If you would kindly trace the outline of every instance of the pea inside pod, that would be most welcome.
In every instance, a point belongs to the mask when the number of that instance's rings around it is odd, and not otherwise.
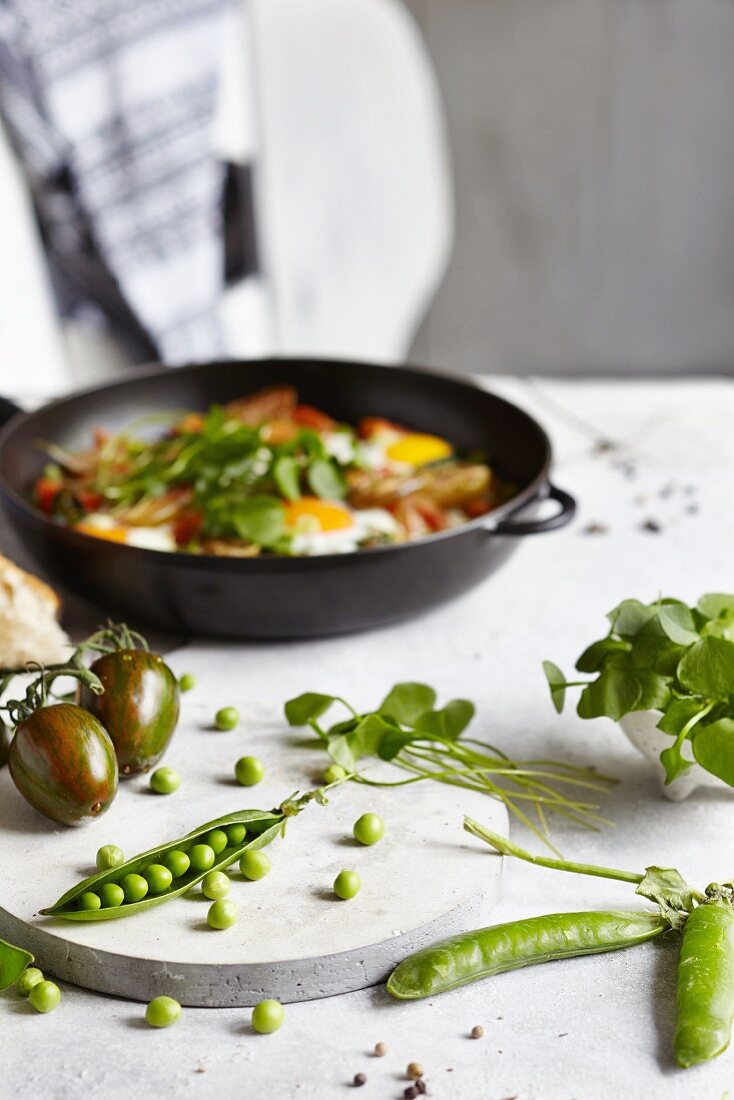
[[[136,913],[186,893],[210,871],[220,871],[239,859],[246,849],[258,849],[268,844],[280,831],[287,816],[296,811],[286,809],[282,811],[243,810],[204,824],[185,836],[168,842],[130,859],[120,865],[85,879],[66,893],[53,906],[41,911],[46,915],[68,920],[83,921],[108,920]],[[200,868],[198,860],[188,860],[193,849],[200,849],[215,831],[226,842],[208,866]],[[87,894],[94,894],[102,900],[99,909],[80,907],[80,899]],[[148,892],[138,899],[136,895],[142,887],[139,879],[149,886]]]

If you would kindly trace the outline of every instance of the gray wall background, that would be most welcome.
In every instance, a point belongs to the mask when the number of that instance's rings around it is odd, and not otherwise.
[[[457,238],[449,273],[415,342],[412,358],[425,363],[471,371],[598,372],[732,371],[734,363],[734,0],[405,0],[424,32],[444,94],[456,180]]]

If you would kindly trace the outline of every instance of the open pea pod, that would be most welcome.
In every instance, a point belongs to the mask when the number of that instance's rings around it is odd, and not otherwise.
[[[0,939],[0,991],[5,990],[16,983],[27,966],[34,962],[34,957],[31,953]]]
[[[51,907],[41,910],[41,914],[74,921],[105,921],[135,914],[185,894],[211,870],[222,870],[237,860],[244,851],[262,848],[271,842],[282,829],[289,814],[279,811],[244,810],[227,815],[206,823],[182,837],[158,846],[128,860],[120,866],[96,874],[86,879],[68,891]],[[121,905],[89,910],[79,908],[79,899],[84,893],[97,892],[106,884],[119,884],[126,875],[141,872],[151,864],[160,863],[168,853],[175,851],[187,852],[214,829],[224,829],[232,825],[245,825],[247,832],[241,843],[228,846],[215,856],[215,862],[205,871],[190,869],[172,880],[170,887],[160,893],[148,894],[140,901],[124,901]]]

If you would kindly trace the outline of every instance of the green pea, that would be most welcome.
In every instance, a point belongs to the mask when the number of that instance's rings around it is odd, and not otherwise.
[[[27,997],[35,986],[44,980],[44,976],[41,970],[35,967],[27,967],[21,975],[16,984],[16,989],[19,994]]]
[[[340,765],[336,764],[332,764],[326,768],[323,778],[324,783],[328,785],[344,779],[347,774],[346,770]]]
[[[336,896],[343,900],[348,900],[354,898],[359,892],[361,888],[361,879],[357,872],[349,870],[342,870],[337,876],[333,884],[333,889]]]
[[[124,900],[124,893],[120,886],[114,883],[105,883],[99,888],[99,892],[102,908],[115,908],[121,906]]]
[[[230,890],[230,879],[225,873],[218,871],[210,871],[204,877],[201,888],[204,896],[211,900],[219,900],[227,896]]]
[[[227,835],[222,829],[214,829],[205,836],[204,841],[213,851],[217,855],[224,851],[227,846]]]
[[[198,873],[208,871],[213,865],[215,861],[215,854],[212,848],[207,844],[200,843],[193,846],[189,853],[190,866],[192,870]]]
[[[237,908],[234,903],[226,899],[214,901],[208,910],[207,919],[207,923],[212,929],[223,930],[227,929],[234,925],[237,919]]]
[[[122,878],[120,885],[124,893],[125,902],[132,903],[140,901],[147,895],[149,887],[147,880],[141,875],[134,873],[129,873]]]
[[[190,860],[188,855],[182,851],[175,849],[165,854],[163,859],[163,863],[171,873],[174,879],[182,876],[189,870],[190,864]]]
[[[187,692],[193,689],[196,685],[195,677],[190,673],[184,673],[179,679],[179,687],[182,692]]]
[[[80,896],[77,903],[78,909],[84,911],[92,911],[99,910],[102,904],[99,895],[91,891],[87,891]]]
[[[221,731],[229,731],[235,728],[239,721],[239,714],[236,708],[232,707],[224,707],[217,711],[214,721],[216,728]]]
[[[370,846],[376,843],[384,836],[385,826],[383,819],[379,815],[372,813],[365,813],[358,818],[353,827],[353,835],[358,842],[366,846]]]
[[[271,862],[267,854],[261,851],[248,849],[241,856],[239,862],[239,868],[244,877],[252,881],[260,880],[267,875],[271,868]]]
[[[150,777],[150,787],[155,793],[163,795],[174,793],[180,787],[180,777],[176,771],[168,767],[162,767],[155,770]]]
[[[124,855],[121,849],[115,845],[110,844],[102,847],[98,850],[96,857],[96,867],[99,872],[112,869],[121,866],[124,862]]]
[[[285,1017],[285,1011],[280,1002],[274,999],[267,999],[258,1003],[252,1010],[252,1025],[254,1030],[261,1034],[270,1034],[276,1032],[283,1024]]]
[[[59,1003],[61,999],[61,992],[58,986],[53,982],[44,980],[34,985],[31,990],[28,998],[31,1005],[39,1012],[44,1014],[52,1011]]]
[[[181,1015],[181,1005],[171,997],[165,996],[157,996],[146,1006],[145,1019],[149,1026],[160,1028],[165,1028],[177,1022]]]
[[[147,882],[151,893],[155,894],[159,894],[170,888],[172,881],[172,874],[170,870],[161,864],[150,864],[143,870],[143,876]]]
[[[258,784],[264,778],[265,772],[263,764],[257,757],[251,756],[246,756],[239,759],[236,763],[234,771],[235,777],[237,781],[240,785],[249,787]]]
[[[246,835],[246,826],[243,824],[234,824],[226,828],[226,832],[229,846],[236,847],[240,846],[244,842]]]

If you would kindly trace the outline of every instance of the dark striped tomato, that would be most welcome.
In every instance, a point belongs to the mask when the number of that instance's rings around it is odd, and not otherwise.
[[[107,810],[117,790],[118,770],[113,744],[102,724],[91,714],[75,704],[62,703],[35,710],[17,726],[9,751],[9,769],[16,787],[32,806],[47,817],[62,824],[77,825],[98,817]]]
[[[94,695],[87,687],[81,687],[78,701],[101,721],[111,738],[117,755],[120,774],[126,776],[148,771],[162,756],[175,730],[179,714],[179,687],[175,676],[160,656],[143,650],[118,650],[100,657],[90,667],[99,678],[105,690],[102,695]]]

